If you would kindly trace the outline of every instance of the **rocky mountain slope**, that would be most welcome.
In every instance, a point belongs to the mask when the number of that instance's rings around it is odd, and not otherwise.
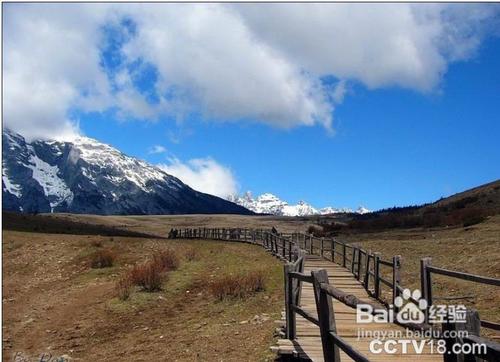
[[[303,201],[299,201],[299,203],[295,205],[291,205],[270,193],[265,193],[253,199],[251,192],[247,192],[242,196],[230,196],[228,199],[244,207],[257,213],[266,214],[270,214],[282,216],[299,216],[322,215],[341,213],[356,213],[363,214],[371,211],[363,207],[359,207],[356,211],[348,208],[339,208],[327,207],[318,209]]]
[[[20,134],[3,129],[3,166],[2,179],[3,209],[30,213],[45,212],[61,212],[103,214],[172,214],[217,213],[251,214],[252,212],[241,206],[220,198],[193,190],[178,179],[143,161],[126,155],[112,147],[87,137],[80,137],[71,142],[45,141],[39,140],[28,143]]]

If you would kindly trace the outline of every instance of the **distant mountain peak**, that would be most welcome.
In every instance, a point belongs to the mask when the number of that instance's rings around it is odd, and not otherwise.
[[[355,211],[348,208],[340,208],[326,207],[319,209],[316,208],[301,199],[296,205],[292,205],[271,193],[264,193],[253,199],[251,191],[247,191],[241,196],[233,195],[228,198],[229,200],[257,213],[264,214],[270,214],[282,216],[300,216],[321,215],[339,213],[352,213],[354,212],[362,214],[371,211],[361,206]]]
[[[3,209],[24,212],[63,212],[105,214],[176,214],[199,213],[230,213],[249,214],[249,210],[223,199],[196,191],[162,170],[142,160],[126,155],[113,147],[88,137],[78,137],[68,142],[49,140],[35,140],[29,143],[20,135],[4,128],[3,133],[3,170],[2,177]]]

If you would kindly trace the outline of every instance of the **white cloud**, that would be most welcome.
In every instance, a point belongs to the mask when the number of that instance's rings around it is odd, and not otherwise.
[[[342,103],[344,98],[347,91],[346,86],[346,81],[344,80],[340,80],[335,86],[332,93],[332,98],[335,103],[338,104]]]
[[[284,128],[318,124],[331,128],[334,105],[342,102],[348,82],[357,81],[369,88],[397,86],[424,92],[437,90],[450,63],[473,57],[486,31],[498,25],[498,6],[493,4],[335,4],[7,4],[4,8],[4,124],[28,137],[65,137],[78,132],[77,121],[69,116],[70,110],[100,111],[115,109],[121,118],[156,120],[166,116],[181,120],[188,114],[196,111],[211,120],[250,120]],[[101,65],[101,49],[103,41],[103,24],[119,24],[125,16],[136,24],[136,34],[122,49],[126,63],[140,59],[153,65],[159,73],[155,88],[159,101],[152,105],[134,85],[125,67],[113,78],[119,89],[112,88],[108,75]],[[324,86],[321,78],[325,76],[332,76],[339,80],[336,86]]]
[[[166,172],[176,177],[194,189],[206,193],[218,196],[224,198],[237,193],[238,189],[238,184],[235,176],[231,170],[227,167],[210,158],[201,158],[189,160],[185,163],[176,158],[169,159],[169,164],[159,164],[158,166]]]
[[[148,151],[149,154],[159,154],[167,152],[167,150],[164,146],[158,145],[153,145]]]
[[[288,58],[296,60],[300,66],[316,74],[332,74],[341,79],[350,79],[360,81],[370,88],[384,87],[394,85],[427,92],[437,87],[450,62],[467,59],[473,55],[482,38],[481,27],[498,14],[499,7],[495,5],[459,4],[286,4],[266,4],[266,10],[262,12],[262,6],[253,4],[237,4],[237,8],[244,20],[258,38],[284,54]]]
[[[107,80],[99,65],[98,43],[99,39],[99,25],[104,19],[103,6],[72,6],[68,4],[40,4],[36,5],[16,4],[7,4],[4,8],[4,104],[4,124],[28,137],[69,137],[78,131],[74,122],[68,121],[67,112],[80,101],[84,103],[91,98],[106,97],[107,89]],[[81,96],[85,90],[88,96]]]
[[[133,8],[132,15],[138,22],[137,36],[125,46],[124,52],[130,60],[145,59],[158,67],[160,78],[157,90],[162,94],[176,92],[175,103],[165,97],[162,110],[167,112],[192,111],[201,111],[207,118],[224,119],[252,119],[282,127],[289,127],[302,124],[309,125],[319,123],[330,126],[332,106],[328,103],[318,79],[308,74],[290,60],[282,56],[265,43],[256,41],[251,30],[244,23],[237,12],[230,7],[214,4],[206,5],[174,5],[152,4],[148,7],[138,6]]]
[[[78,128],[78,119],[72,119],[68,114],[74,109],[89,111],[104,111],[116,106],[120,114],[137,117],[146,117],[154,115],[144,103],[141,96],[128,84],[119,92],[113,95],[107,74],[101,65],[101,55],[100,50],[103,40],[102,25],[119,21],[122,15],[109,5],[103,4],[7,4],[4,8],[4,64],[4,117],[5,125],[29,138],[71,138],[80,132]]]

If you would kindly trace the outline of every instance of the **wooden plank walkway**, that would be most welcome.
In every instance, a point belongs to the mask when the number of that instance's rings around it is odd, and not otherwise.
[[[425,346],[423,353],[417,355],[410,345],[407,353],[403,355],[400,350],[395,354],[378,354],[370,353],[369,345],[373,338],[364,338],[358,339],[358,328],[368,331],[404,331],[403,327],[393,324],[382,324],[378,323],[362,324],[356,323],[356,310],[334,299],[332,299],[335,317],[337,333],[357,350],[362,353],[371,361],[421,361],[426,362],[443,360],[443,356],[437,353],[431,354],[429,345]],[[278,354],[292,354],[294,350],[301,358],[308,358],[314,361],[323,361],[322,348],[319,329],[316,325],[297,315],[297,340],[279,339],[278,344]],[[304,273],[309,275],[312,270],[326,269],[330,284],[361,299],[380,305],[378,301],[370,296],[359,281],[346,269],[332,262],[313,255],[308,255],[305,262]],[[315,299],[312,285],[308,283],[303,283],[300,306],[317,318]],[[341,361],[353,361],[350,357],[340,351]]]

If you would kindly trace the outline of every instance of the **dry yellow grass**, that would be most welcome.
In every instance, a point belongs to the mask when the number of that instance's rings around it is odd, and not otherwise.
[[[299,231],[304,232],[309,226],[313,224],[312,220],[305,218],[266,216],[221,215],[162,215],[140,216],[109,216],[87,215],[65,214],[51,214],[43,216],[61,219],[100,225],[111,226],[126,230],[146,233],[166,237],[171,228],[216,227],[239,228],[243,227],[252,228],[262,228],[271,229],[274,225],[282,232],[286,232]]]
[[[225,360],[251,359],[255,356],[270,357],[268,348],[272,341],[272,322],[264,325],[239,325],[238,320],[247,320],[256,314],[269,313],[272,319],[278,319],[283,297],[281,264],[270,257],[260,248],[243,244],[196,240],[163,240],[148,238],[61,235],[6,231],[3,243],[4,269],[4,331],[7,340],[4,349],[8,357],[13,349],[36,351],[50,347],[55,350],[85,358],[104,358],[137,355],[154,359],[159,352],[173,354],[179,360],[225,356]],[[425,230],[403,230],[343,236],[347,241],[360,244],[365,248],[382,253],[386,259],[398,254],[403,256],[402,284],[410,288],[419,288],[419,262],[422,257],[431,256],[435,266],[500,278],[500,215],[468,228]],[[53,218],[77,221],[166,236],[171,228],[196,227],[243,227],[266,228],[277,227],[279,231],[306,231],[315,219],[262,216],[212,215],[164,216],[131,216],[49,215]],[[127,300],[119,301],[115,287],[122,270],[150,257],[152,252],[173,245],[181,258],[180,268],[171,273],[161,292],[162,300],[158,300],[156,294],[131,292]],[[242,268],[247,271],[264,268],[269,271],[270,281],[266,280],[266,290],[247,299],[217,301],[201,283],[202,277],[240,272]],[[500,322],[500,289],[444,277],[435,277],[435,296],[458,295],[474,295],[465,303],[478,309],[483,319]],[[86,261],[91,252],[96,250],[95,242],[117,251],[116,267],[89,270]],[[177,320],[178,309],[185,313],[192,327],[186,329],[184,322]],[[158,339],[161,335],[170,341],[169,348]],[[191,339],[194,334],[202,335],[196,343]],[[194,246],[197,251],[196,257],[190,257]],[[191,309],[183,308],[187,299]],[[237,345],[248,346],[241,351]],[[102,332],[95,332],[106,325]]]
[[[381,252],[386,260],[397,254],[402,256],[402,286],[413,289],[420,288],[420,259],[424,257],[432,257],[432,265],[439,267],[491,277],[500,278],[500,216],[493,216],[483,223],[466,228],[461,227],[448,229],[444,228],[432,230],[413,229],[351,235],[340,237],[348,242],[357,243],[369,250]],[[436,297],[457,296],[473,296],[465,300],[457,300],[449,303],[465,304],[479,310],[482,319],[500,322],[500,288],[433,274],[433,292]]]
[[[32,359],[46,352],[56,356],[67,355],[80,361],[101,360],[165,360],[187,361],[200,360],[249,361],[273,359],[269,347],[274,344],[274,320],[279,319],[282,306],[282,264],[259,247],[247,244],[196,240],[167,240],[163,239],[55,234],[3,231],[3,361],[10,361],[16,352]],[[181,258],[177,270],[172,270],[170,257],[168,279],[162,282],[161,291],[147,293],[131,285],[130,280],[122,280],[117,291],[117,282],[131,266],[144,262],[167,247],[183,256],[193,248],[197,250],[197,258]],[[266,290],[241,298],[220,301],[209,292],[208,285],[220,275],[243,273],[249,274],[254,270],[264,271]],[[104,248],[113,248],[117,258],[111,268],[91,269],[87,258],[97,249],[93,245],[97,239]]]

